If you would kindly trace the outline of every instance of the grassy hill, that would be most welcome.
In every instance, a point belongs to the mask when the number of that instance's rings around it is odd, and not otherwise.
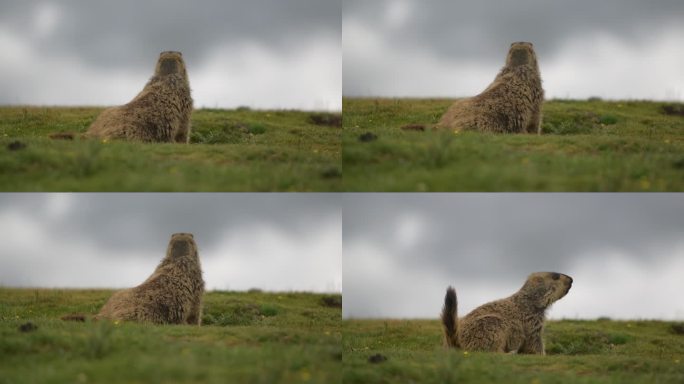
[[[544,103],[543,135],[503,135],[468,132],[432,131],[431,126],[435,124],[453,101],[445,99],[365,99],[347,98],[343,100],[344,122],[343,145],[344,189],[351,191],[684,191],[684,105],[642,101],[575,101],[553,100]]]
[[[232,110],[201,109],[193,112],[191,145],[171,144],[150,144],[110,141],[86,140],[50,140],[48,135],[59,132],[84,132],[103,108],[15,107],[0,107],[0,190],[7,191],[336,191],[341,189],[341,115],[292,111],[253,111],[243,108]]]
[[[347,383],[560,383],[684,383],[684,324],[653,321],[552,321],[547,323],[545,335],[547,356],[486,353],[478,353],[460,350],[444,350],[440,323],[436,320],[343,320],[343,381]]]
[[[157,325],[87,320],[83,322],[61,321],[60,316],[72,313],[95,314],[113,291],[105,290],[61,290],[0,288],[0,383],[229,383],[332,383],[341,381],[341,296],[304,293],[212,292],[205,294],[204,325],[200,327],[185,325]]]

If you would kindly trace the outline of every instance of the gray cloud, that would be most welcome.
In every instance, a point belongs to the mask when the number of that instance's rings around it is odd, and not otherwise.
[[[344,6],[344,19],[375,26],[383,31],[384,36],[389,45],[428,49],[436,55],[456,59],[466,57],[500,60],[503,52],[512,41],[533,41],[536,48],[551,56],[559,53],[568,40],[579,34],[588,38],[598,33],[603,33],[641,45],[649,43],[648,32],[660,29],[664,25],[681,23],[684,17],[684,4],[675,0],[662,0],[650,2],[635,0],[609,0],[598,3],[587,0],[570,2],[556,1],[527,0],[512,2],[484,1],[475,2],[442,0],[385,0],[370,2],[359,0],[346,0]],[[404,12],[410,13],[403,17]]]
[[[290,0],[286,1],[260,0],[250,1],[248,5],[243,1],[205,0],[195,2],[155,0],[142,2],[131,0],[112,2],[95,2],[84,0],[65,2],[49,1],[45,2],[3,1],[1,23],[22,36],[36,36],[35,45],[42,51],[56,55],[79,56],[88,63],[99,66],[142,68],[150,68],[149,58],[163,50],[180,50],[187,56],[199,60],[208,55],[217,45],[224,44],[230,45],[250,41],[261,44],[282,54],[295,53],[298,41],[307,40],[312,36],[322,36],[340,39],[340,5],[335,1]],[[48,35],[40,36],[41,19],[43,24],[50,24]]]
[[[684,317],[684,306],[666,308],[667,294],[661,291],[658,297],[645,299],[642,306],[620,307],[621,303],[631,300],[625,290],[642,289],[641,294],[669,286],[673,291],[684,286],[671,272],[681,266],[684,246],[681,230],[684,223],[684,201],[679,195],[611,194],[356,194],[345,196],[343,207],[345,316],[400,316],[417,317],[430,316],[438,312],[444,288],[451,283],[463,289],[463,310],[513,292],[530,272],[548,270],[568,273],[575,277],[577,283],[567,301],[588,295],[586,302],[560,308],[559,316],[597,316]],[[611,297],[610,302],[600,302],[601,298]]]
[[[684,88],[681,69],[684,62],[679,43],[684,35],[684,3],[674,0],[663,0],[651,2],[610,0],[598,3],[585,0],[572,2],[532,0],[509,2],[486,1],[474,2],[438,0],[423,1],[401,0],[367,2],[352,0],[345,1],[343,14],[344,90],[345,95],[424,96],[452,96],[467,95],[482,89],[493,77],[502,64],[509,44],[514,41],[530,41],[534,43],[548,90],[553,97],[581,97],[591,94],[625,98],[684,98]],[[634,71],[648,78],[650,86],[641,84],[634,76]],[[479,86],[460,79],[474,76],[478,78]],[[647,66],[661,66],[655,74]],[[623,82],[611,79],[611,73]],[[572,82],[581,84],[571,88]]]
[[[175,232],[193,232],[200,248],[207,284],[211,288],[247,289],[251,287],[270,289],[310,289],[320,291],[341,289],[341,211],[335,194],[194,194],[3,194],[0,198],[0,230],[7,236],[5,246],[0,253],[0,284],[9,285],[68,286],[125,286],[135,284],[145,277],[162,257],[170,235]]]
[[[13,56],[5,65],[0,84],[6,92],[0,102],[71,104],[114,103],[113,99],[102,95],[72,95],[70,90],[92,93],[97,92],[78,82],[95,81],[102,87],[108,86],[108,77],[116,76],[126,87],[118,97],[125,101],[133,96],[151,74],[158,52],[166,50],[181,50],[187,63],[195,97],[199,105],[234,107],[239,103],[255,107],[286,108],[339,108],[341,51],[341,6],[337,0],[276,0],[236,1],[204,0],[200,2],[166,1],[138,1],[127,0],[108,3],[83,1],[49,2],[2,1],[0,18],[0,50]],[[71,84],[41,77],[33,81],[29,71],[51,71],[52,76],[69,78]],[[60,99],[44,88],[62,86]],[[218,92],[207,85],[213,83],[224,90]],[[30,85],[34,81],[42,81],[42,87]],[[23,92],[21,86],[28,87],[32,93]],[[289,89],[289,98],[281,88]]]

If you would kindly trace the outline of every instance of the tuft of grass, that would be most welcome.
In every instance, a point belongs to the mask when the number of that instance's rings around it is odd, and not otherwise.
[[[319,125],[335,127],[342,127],[342,114],[322,113],[317,113],[315,114],[311,114],[309,117],[310,122],[316,125]]]
[[[249,125],[248,129],[249,133],[253,134],[254,135],[264,134],[266,131],[266,127],[262,124],[256,123],[254,123]]]
[[[329,296],[325,296],[321,298],[321,304],[324,306],[336,308],[342,308],[342,297],[338,295],[331,295]]]
[[[575,355],[596,354],[606,352],[617,345],[621,345],[627,343],[630,339],[629,335],[622,333],[609,333],[601,331],[596,331],[579,327],[572,333],[561,333],[553,334],[551,331],[551,341],[547,343],[547,354]]]
[[[675,323],[670,326],[670,332],[676,335],[684,335],[684,323]]]
[[[545,337],[548,355],[534,355],[487,353],[443,348],[441,323],[437,320],[373,320],[343,320],[343,382],[348,383],[496,383],[500,382],[513,383],[648,383],[652,382],[677,383],[684,381],[684,344],[667,333],[671,323],[655,321],[549,321],[546,326]]]
[[[29,383],[96,382],[100,383],[143,382],[188,383],[194,382],[213,383],[239,382],[244,383],[324,383],[341,381],[341,309],[319,306],[320,299],[329,295],[307,293],[211,292],[204,295],[205,318],[236,319],[238,315],[250,320],[235,324],[206,323],[202,326],[182,325],[161,325],[87,320],[80,322],[59,320],[65,314],[79,312],[93,316],[111,294],[111,290],[0,289],[0,383]],[[31,331],[20,331],[20,325],[34,324]]]
[[[684,133],[681,116],[664,113],[665,103],[644,101],[560,100],[545,101],[543,108],[542,135],[436,131],[432,129],[454,100],[446,99],[423,99],[343,98],[343,149],[344,189],[351,192],[362,191],[479,191],[684,191],[684,180],[681,176]],[[674,111],[675,107],[665,108]]]
[[[618,121],[617,117],[616,117],[612,115],[604,115],[599,118],[599,123],[605,125],[612,125],[617,123]]]
[[[90,140],[79,138],[103,108],[21,107],[0,107],[0,190],[7,191],[294,191],[338,191],[342,189],[342,178],[324,176],[325,171],[335,167],[341,169],[341,143],[340,130],[332,130],[314,123],[310,119],[310,113],[301,111],[253,111],[246,107],[234,110],[202,109],[193,112],[190,145],[165,143],[144,143]],[[75,140],[55,140],[48,138],[62,136],[75,133]]]
[[[662,106],[662,113],[669,115],[684,116],[684,104],[667,104]]]

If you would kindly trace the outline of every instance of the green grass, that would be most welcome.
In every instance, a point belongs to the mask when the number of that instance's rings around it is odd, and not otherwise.
[[[148,144],[117,141],[103,142],[96,140],[50,140],[47,135],[58,132],[83,133],[103,108],[19,107],[0,107],[0,190],[9,191],[338,191],[342,188],[341,171],[341,128],[311,118],[329,115],[296,111],[254,111],[243,108],[235,110],[202,109],[193,112],[191,145],[171,144]]]
[[[74,322],[59,320],[62,315],[73,313],[95,314],[111,294],[109,290],[61,290],[0,288],[0,383],[197,383],[332,383],[341,381],[341,307],[326,305],[331,295],[304,293],[212,292],[205,294],[204,325],[200,327],[187,325],[158,325],[101,321]],[[35,331],[23,332],[18,328],[29,322],[37,326]]]
[[[544,104],[543,135],[511,135],[436,131],[430,130],[453,101],[445,99],[366,99],[344,98],[343,145],[344,189],[351,191],[684,191],[684,119],[681,105],[675,104],[666,115],[666,103],[639,101],[610,102],[597,100],[589,101],[549,101]],[[426,131],[401,129],[410,124],[425,124]],[[358,138],[367,132],[377,136],[376,140],[362,141]]]
[[[678,324],[654,321],[548,321],[545,333],[547,356],[467,352],[462,350],[447,350],[442,347],[441,328],[438,320],[343,320],[343,382],[348,383],[557,383],[684,383],[684,327],[677,328]],[[384,356],[388,360],[372,364],[368,359],[377,354]]]

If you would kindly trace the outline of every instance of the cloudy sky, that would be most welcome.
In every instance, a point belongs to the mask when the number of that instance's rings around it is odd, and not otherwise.
[[[684,320],[684,301],[680,299],[684,288],[684,231],[684,197],[679,194],[528,194],[345,194],[343,198],[343,232],[344,318],[378,317],[437,318],[442,306],[446,286],[453,285],[457,291],[460,316],[489,301],[509,296],[520,288],[529,273],[539,271],[555,271],[573,276],[574,284],[567,296],[556,303],[549,312],[550,318],[596,318],[604,315],[616,319],[655,318]]]
[[[93,105],[113,105],[127,102],[140,91],[153,72],[159,52],[166,50],[182,51],[187,66],[196,107],[236,107],[341,110],[341,0],[210,0],[188,1],[177,0],[51,1],[0,0],[0,104]]]
[[[301,291],[340,292],[342,288],[341,233],[341,211],[339,194],[110,194],[0,194],[0,231],[3,235],[3,245],[0,249],[0,286],[27,287],[131,287],[145,280],[164,256],[171,234],[177,232],[192,232],[197,243],[207,289],[242,290],[257,288],[272,291]]]
[[[567,1],[559,0],[473,1],[451,0],[344,0],[343,15],[343,93],[348,96],[375,96],[448,97],[471,96],[480,92],[489,84],[503,65],[510,42],[532,41],[538,57],[547,98],[584,98],[596,96],[608,99],[635,99],[684,100],[684,3],[680,0],[581,0]]]

